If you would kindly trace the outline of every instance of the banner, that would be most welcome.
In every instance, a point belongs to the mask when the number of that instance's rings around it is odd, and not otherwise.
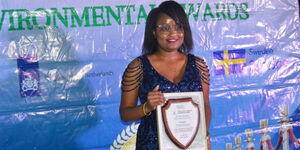
[[[150,10],[160,4],[161,0],[147,0],[143,1],[117,0],[112,1],[106,0],[43,0],[1,1],[0,8],[0,67],[1,71],[0,82],[0,147],[9,150],[21,149],[52,150],[78,149],[83,150],[97,149],[106,150],[133,149],[135,145],[135,139],[139,122],[121,122],[119,114],[119,110],[121,90],[121,80],[123,72],[128,63],[141,54],[146,19]],[[258,0],[250,1],[228,1],[214,0],[210,1],[178,0],[187,13],[192,30],[194,45],[192,53],[204,59],[210,70],[210,102],[212,109],[212,119],[210,129],[212,150],[220,150],[241,145],[243,149],[252,144],[256,150],[267,143],[274,148],[279,144],[281,149],[287,145],[291,150],[300,148],[296,141],[300,139],[300,43],[299,2],[295,0],[283,1],[279,0],[263,1]]]

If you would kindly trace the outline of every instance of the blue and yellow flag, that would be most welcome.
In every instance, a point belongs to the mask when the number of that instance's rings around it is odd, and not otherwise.
[[[245,49],[240,49],[236,50],[229,50],[219,51],[213,52],[213,56],[214,60],[213,63],[214,65],[215,75],[225,75],[241,73],[246,63],[245,53]]]

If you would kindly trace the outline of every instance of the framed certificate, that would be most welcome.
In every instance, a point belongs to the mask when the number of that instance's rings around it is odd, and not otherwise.
[[[167,102],[163,105],[157,106],[157,119],[159,147],[160,150],[179,150],[183,149],[188,150],[207,150],[206,129],[205,116],[203,96],[202,92],[181,92],[177,93],[164,93],[164,97],[166,98]]]

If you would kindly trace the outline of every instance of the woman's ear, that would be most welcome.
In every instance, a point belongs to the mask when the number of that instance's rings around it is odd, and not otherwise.
[[[153,31],[153,35],[156,40],[156,33],[157,32]]]

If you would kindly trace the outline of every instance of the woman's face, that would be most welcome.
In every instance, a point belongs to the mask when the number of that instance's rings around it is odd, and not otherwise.
[[[169,52],[174,51],[178,51],[184,41],[184,30],[182,26],[177,24],[176,23],[172,18],[167,15],[163,13],[161,13],[156,24],[156,28],[153,34],[156,38],[159,46],[159,51],[165,51]]]

